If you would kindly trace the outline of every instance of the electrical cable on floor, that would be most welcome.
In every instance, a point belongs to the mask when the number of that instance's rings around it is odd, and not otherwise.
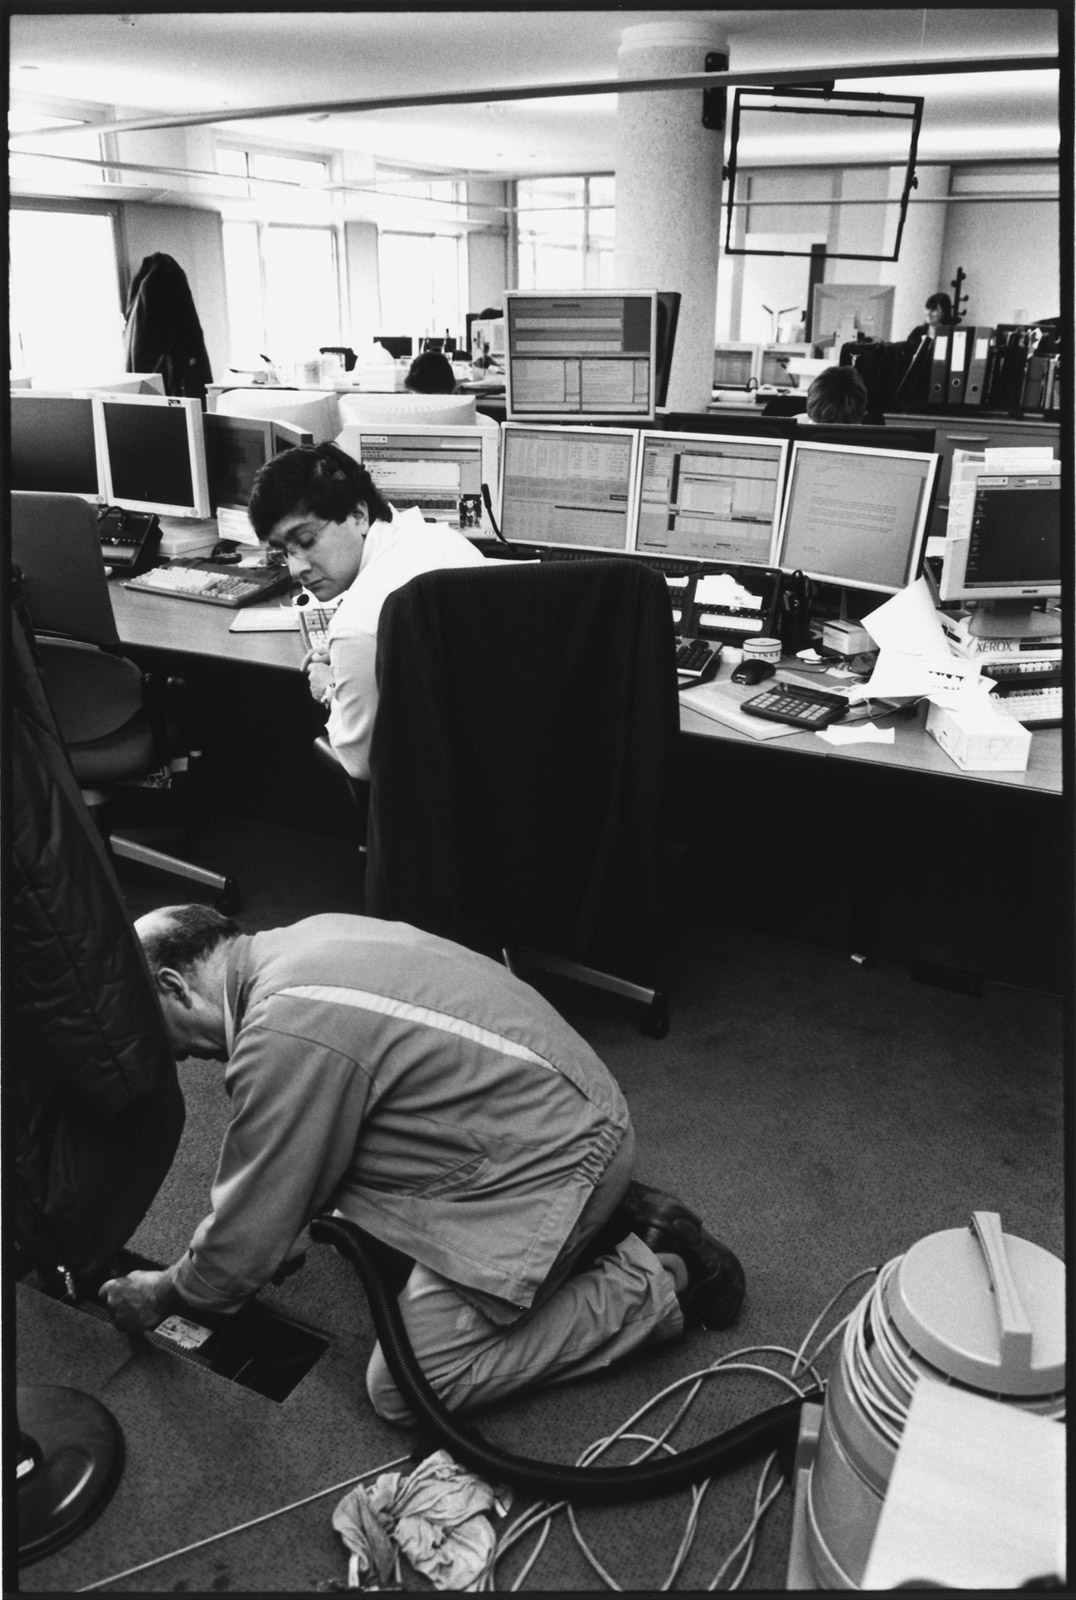
[[[342,1492],[365,1480],[407,1463],[412,1457],[407,1453],[384,1464],[314,1493],[299,1500],[165,1554],[78,1588],[71,1592],[79,1593],[92,1591],[137,1574],[159,1564],[193,1552],[221,1540],[259,1525],[332,1494]]]
[[[615,1443],[642,1443],[647,1447],[633,1460],[642,1461],[656,1452],[677,1453],[669,1441],[708,1378],[720,1373],[749,1372],[771,1378],[798,1394],[803,1392],[795,1380],[807,1377],[822,1386],[814,1362],[847,1327],[854,1311],[843,1316],[812,1350],[812,1340],[844,1295],[864,1278],[877,1277],[880,1269],[872,1267],[853,1274],[831,1297],[811,1325],[797,1350],[775,1345],[747,1346],[719,1358],[710,1366],[677,1379],[648,1400],[607,1437],[592,1443],[579,1455],[576,1465],[588,1466]],[[582,1556],[609,1589],[620,1593],[621,1587],[592,1552],[579,1526],[576,1510],[568,1500],[533,1505],[504,1532],[476,1584],[479,1589],[492,1593],[498,1563],[530,1534],[538,1531],[537,1541],[510,1587],[515,1592],[521,1590],[543,1550],[556,1515],[565,1510],[571,1531]],[[761,1523],[786,1484],[783,1475],[766,1491],[766,1482],[776,1460],[776,1452],[766,1458],[756,1487],[754,1509],[748,1525],[707,1586],[715,1591],[739,1556],[744,1558],[727,1587],[739,1588],[751,1566]],[[681,1540],[670,1570],[655,1592],[671,1590],[691,1551],[697,1534],[702,1503],[713,1479],[691,1486],[692,1501]],[[653,1436],[633,1431],[640,1420],[677,1391],[690,1390],[661,1434]],[[776,1356],[790,1361],[790,1375],[745,1357]]]

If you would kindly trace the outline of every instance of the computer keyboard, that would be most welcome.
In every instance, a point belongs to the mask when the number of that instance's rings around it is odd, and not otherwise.
[[[678,638],[676,646],[676,670],[679,677],[692,683],[701,683],[714,676],[717,670],[723,647],[721,643],[699,638]]]
[[[235,569],[226,569],[203,562],[178,563],[152,568],[138,577],[124,581],[124,587],[233,608],[270,598],[290,588],[290,576],[286,568],[276,567]]]
[[[1022,687],[1006,694],[995,693],[992,698],[1000,711],[1013,717],[1029,729],[1061,726],[1063,719],[1063,686],[1059,683],[1034,687]]]
[[[333,612],[333,608],[314,606],[298,608],[299,629],[304,652],[314,649],[321,651],[328,651],[328,628]]]
[[[817,730],[841,719],[848,710],[848,701],[844,696],[782,683],[778,683],[754,697],[743,702],[742,710],[748,714],[807,730]]]

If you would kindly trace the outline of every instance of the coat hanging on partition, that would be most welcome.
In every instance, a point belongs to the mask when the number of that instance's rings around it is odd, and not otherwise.
[[[213,380],[201,326],[186,275],[177,262],[167,254],[155,253],[144,258],[132,283],[126,310],[125,341],[126,371],[162,373],[167,394],[205,399],[207,384]]]

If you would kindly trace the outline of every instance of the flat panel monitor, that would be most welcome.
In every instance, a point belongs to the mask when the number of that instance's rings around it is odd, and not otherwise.
[[[402,509],[416,506],[428,520],[444,523],[477,537],[481,531],[482,491],[484,483],[493,495],[497,486],[499,431],[482,427],[400,424],[390,426],[353,424],[345,428],[336,442],[366,466],[378,488],[391,503]]]
[[[469,359],[474,363],[482,361],[503,370],[505,358],[505,319],[503,315],[483,318],[476,313],[468,313],[466,320],[466,346]]]
[[[585,426],[563,427],[506,423],[503,428],[500,509],[501,530],[509,542],[589,551],[596,555],[627,552],[631,530],[637,430]]]
[[[795,357],[810,357],[813,352],[813,345],[802,343],[787,343],[762,346],[760,353],[758,375],[760,386],[771,386],[793,390],[797,386],[787,364]]]
[[[1035,610],[1035,601],[1058,597],[1062,592],[1062,564],[1060,527],[1061,483],[1059,472],[980,474],[976,481],[965,536],[947,538],[938,596],[944,601],[980,602],[971,629],[982,636],[1027,637],[1057,631],[1057,624]]]
[[[897,593],[913,582],[918,572],[932,504],[938,461],[937,455],[887,450],[862,450],[837,444],[794,443],[789,478],[782,512],[775,564],[787,572],[802,571],[806,576],[845,587]]]
[[[207,475],[211,510],[218,520],[220,539],[257,546],[259,541],[248,520],[247,508],[256,473],[277,454],[301,444],[313,445],[313,436],[309,431],[273,419],[209,413],[203,419]]]
[[[189,397],[98,395],[94,397],[104,448],[105,495],[108,505],[134,511],[176,518],[206,519],[211,515],[205,454],[202,405],[200,399]]]
[[[582,417],[599,422],[654,419],[657,400],[659,299],[657,291],[594,290],[561,294],[514,291],[506,292],[506,409],[508,420],[566,421]]]
[[[758,383],[759,346],[749,343],[729,342],[715,346],[714,356],[713,389],[747,389]]]
[[[18,389],[10,395],[11,452],[10,457],[10,487],[14,490],[76,494],[99,505],[104,500],[103,471],[91,395]]]
[[[668,412],[662,417],[663,427],[672,432],[711,433],[751,437],[783,438],[792,441],[841,444],[856,448],[929,452],[935,449],[935,430],[928,428],[864,424],[814,424],[789,416],[765,416],[760,406],[757,415],[727,413],[717,410],[704,413]]]
[[[771,566],[778,525],[789,446],[786,441],[644,431],[640,436],[632,548],[638,554],[721,564]]]
[[[375,337],[373,342],[382,346],[394,360],[411,359],[415,353],[415,341],[412,335],[396,336],[380,335]]]

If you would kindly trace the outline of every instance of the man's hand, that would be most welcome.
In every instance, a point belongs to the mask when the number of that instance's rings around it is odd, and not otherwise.
[[[128,1332],[151,1331],[178,1307],[179,1299],[166,1272],[159,1270],[136,1270],[122,1277],[110,1279],[103,1284],[99,1292],[99,1298],[104,1301],[117,1326]]]
[[[307,674],[311,695],[317,702],[325,704],[333,686],[333,679],[327,653],[322,650],[312,649],[305,655],[301,664],[302,668]]]

